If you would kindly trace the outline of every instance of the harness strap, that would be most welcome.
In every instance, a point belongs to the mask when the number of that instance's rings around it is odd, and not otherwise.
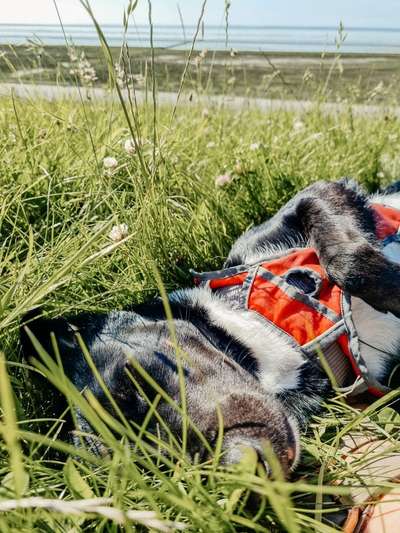
[[[334,343],[325,348],[319,356],[319,357],[323,356],[332,373],[340,392],[354,392],[355,383],[354,380],[354,373],[348,358],[344,354],[337,343]],[[361,385],[366,391],[367,387],[364,381],[359,380],[357,384],[357,394]]]

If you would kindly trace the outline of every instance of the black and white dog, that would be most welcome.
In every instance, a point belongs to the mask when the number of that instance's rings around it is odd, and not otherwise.
[[[169,306],[174,319],[172,336],[162,299],[101,315],[87,313],[72,317],[48,320],[38,317],[27,326],[50,354],[50,332],[54,332],[58,341],[65,373],[79,390],[89,389],[112,411],[103,391],[87,364],[76,339],[76,331],[80,333],[103,379],[126,418],[138,424],[144,420],[149,407],[148,402],[134,386],[126,371],[130,369],[151,401],[157,393],[136,370],[132,358],[178,403],[180,391],[176,352],[176,343],[183,355],[187,410],[190,417],[212,445],[218,434],[218,411],[223,415],[223,459],[227,464],[239,461],[244,446],[253,447],[262,461],[264,442],[269,442],[287,473],[293,468],[299,455],[299,432],[332,392],[332,386],[319,361],[288,341],[286,336],[266,320],[260,320],[256,312],[237,305],[229,291],[214,291],[206,285],[174,292],[169,295]],[[361,354],[370,374],[381,383],[386,384],[400,358],[400,266],[396,263],[397,243],[386,253],[376,236],[377,220],[370,202],[400,208],[400,186],[396,185],[380,195],[368,198],[350,180],[335,182],[317,182],[298,194],[271,219],[247,232],[236,241],[223,268],[255,264],[291,249],[313,247],[331,282],[352,296],[353,321],[361,341]],[[182,430],[182,419],[168,402],[161,402],[157,410],[178,437]],[[194,433],[189,433],[188,453],[208,457],[201,443]],[[21,332],[26,356],[35,355],[25,328]],[[78,412],[81,430],[92,431]],[[149,429],[156,431],[157,423],[155,419]]]

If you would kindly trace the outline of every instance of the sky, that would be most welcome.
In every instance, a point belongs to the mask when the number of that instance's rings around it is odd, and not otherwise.
[[[332,26],[337,26],[341,20],[348,27],[400,27],[400,0],[231,0],[230,24],[237,25]],[[52,24],[58,22],[53,0],[0,0],[0,23]],[[186,25],[195,24],[200,12],[202,0],[152,0],[153,21],[157,24],[179,24],[178,2]],[[89,0],[92,8],[100,23],[121,23],[123,10],[129,0]],[[90,22],[78,0],[56,0],[64,24]],[[220,25],[224,19],[224,0],[207,0],[205,23]],[[135,12],[135,20],[137,24],[147,23],[147,10],[148,0],[138,0],[138,6]]]

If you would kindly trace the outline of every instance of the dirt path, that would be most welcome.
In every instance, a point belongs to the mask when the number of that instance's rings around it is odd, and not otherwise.
[[[389,114],[400,118],[400,107],[390,107],[382,105],[377,105],[325,103],[318,104],[311,101],[252,98],[237,96],[212,95],[208,96],[198,96],[194,94],[183,93],[180,98],[180,105],[190,105],[197,104],[207,107],[225,107],[238,110],[248,108],[259,109],[266,112],[280,110],[302,113],[313,109],[318,105],[323,112],[329,114],[335,114],[351,108],[354,115],[373,115],[380,116]],[[93,100],[115,100],[117,96],[102,88],[95,88],[88,90],[71,86],[39,85],[32,84],[0,83],[0,95],[9,95],[13,92],[17,97],[29,99],[40,97],[47,100],[66,99],[86,99],[88,95]],[[159,91],[157,99],[160,104],[176,104],[177,94],[172,92],[165,92]],[[146,101],[146,92],[138,90],[136,94],[138,102],[142,103]],[[147,94],[147,100],[151,102],[151,94]]]

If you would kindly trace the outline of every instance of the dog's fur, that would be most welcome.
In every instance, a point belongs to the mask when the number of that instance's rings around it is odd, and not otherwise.
[[[269,441],[287,473],[294,465],[299,454],[298,433],[332,391],[329,380],[316,359],[311,359],[295,348],[274,328],[252,311],[239,310],[222,294],[198,287],[174,292],[168,296],[173,317],[176,341],[181,351],[185,378],[188,415],[213,445],[218,433],[218,407],[224,420],[224,459],[226,463],[238,462],[243,445],[253,447],[262,460],[264,442]],[[385,384],[400,356],[400,272],[395,249],[390,258],[385,257],[375,236],[376,220],[368,198],[351,181],[317,182],[301,192],[271,219],[241,236],[234,245],[224,267],[260,262],[279,251],[313,245],[331,280],[353,296],[354,321],[362,344],[362,354],[373,377]],[[175,343],[165,316],[163,301],[157,299],[149,303],[103,315],[87,314],[52,320],[37,319],[28,326],[44,346],[50,351],[49,334],[52,330],[57,337],[66,374],[79,390],[88,388],[112,411],[101,388],[89,368],[78,346],[75,333],[78,329],[105,381],[125,416],[140,425],[148,409],[148,399],[154,399],[156,393],[132,364],[132,358],[178,403],[180,392]],[[158,409],[176,436],[181,434],[181,418],[167,402],[161,402]],[[374,196],[372,201],[400,208],[400,185],[395,184],[389,193]],[[205,457],[205,450],[194,433],[189,433],[188,452]],[[136,390],[125,371],[128,366],[144,391]],[[25,354],[33,355],[26,332],[22,334]],[[90,431],[86,423],[78,414],[82,429]],[[156,420],[149,429],[156,430]]]

